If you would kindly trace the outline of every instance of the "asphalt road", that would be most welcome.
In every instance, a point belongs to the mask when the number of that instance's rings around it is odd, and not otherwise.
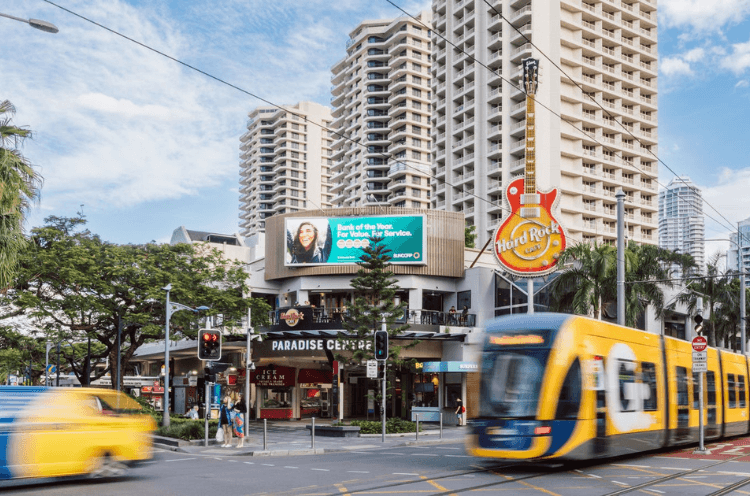
[[[70,480],[14,483],[0,487],[0,494],[81,496],[86,495],[283,495],[331,496],[352,495],[424,495],[481,494],[587,496],[634,494],[697,496],[728,494],[750,494],[750,462],[746,456],[750,450],[733,446],[717,449],[709,456],[694,457],[689,450],[610,460],[595,464],[571,466],[522,466],[505,464],[467,456],[461,443],[427,446],[404,446],[356,449],[350,452],[303,456],[240,456],[216,450],[216,454],[193,454],[159,451],[151,462],[134,470],[127,477],[109,481]]]

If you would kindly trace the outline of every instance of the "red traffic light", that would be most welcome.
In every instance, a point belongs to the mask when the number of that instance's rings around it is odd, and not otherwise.
[[[211,336],[211,334],[205,333],[207,334],[203,334],[203,340],[208,342],[209,341],[212,339]]]

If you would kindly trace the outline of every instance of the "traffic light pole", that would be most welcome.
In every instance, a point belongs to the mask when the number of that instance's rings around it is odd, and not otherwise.
[[[205,420],[204,429],[204,446],[208,448],[209,438],[209,429],[210,407],[209,389],[210,390],[209,384],[208,380],[204,381],[205,395],[205,407],[204,416]]]
[[[386,425],[386,385],[387,363],[387,353],[386,357],[383,361],[383,373],[381,385],[381,414],[382,442],[385,443]],[[387,332],[385,318],[383,318],[382,325],[382,331]]]

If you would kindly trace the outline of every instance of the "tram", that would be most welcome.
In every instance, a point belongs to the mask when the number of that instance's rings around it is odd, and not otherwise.
[[[692,372],[692,347],[690,342],[575,315],[548,313],[499,317],[486,325],[482,357],[478,416],[472,420],[466,448],[473,456],[518,460],[580,460],[628,454],[699,442],[699,376]],[[706,440],[750,433],[750,415],[746,384],[750,375],[746,356],[722,350],[708,349],[704,385],[704,431]]]

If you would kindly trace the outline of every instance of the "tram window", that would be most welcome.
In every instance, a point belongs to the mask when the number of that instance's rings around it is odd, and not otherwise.
[[[716,405],[716,389],[715,372],[711,371],[706,372],[707,396],[707,400],[709,408]]]
[[[581,369],[579,360],[577,358],[570,368],[563,382],[558,403],[555,419],[576,419],[578,414],[581,398]]]
[[[533,417],[536,413],[541,385],[541,381],[544,370],[542,365],[536,357],[511,353],[498,355],[495,359],[491,372],[483,377],[483,386],[486,396],[483,402],[491,411],[490,415],[500,415],[508,417]]]
[[[618,372],[619,384],[619,393],[621,408],[622,412],[634,411],[636,403],[633,394],[635,390],[634,384],[635,382],[635,365],[632,361],[626,360],[618,360],[619,362]]]
[[[728,404],[729,408],[736,408],[736,399],[735,382],[735,378],[734,374],[727,374]]]
[[[657,389],[655,367],[654,363],[647,362],[643,362],[641,366],[642,370],[643,383],[648,387],[646,389],[648,396],[644,399],[643,406],[644,411],[653,411],[657,410]]]
[[[687,371],[685,367],[676,367],[677,389],[677,406],[686,406],[689,404],[688,395],[689,393],[688,388]]]
[[[699,407],[700,398],[699,393],[699,383],[700,379],[699,377],[699,373],[694,372],[692,375],[693,377],[693,403],[692,408],[697,410]]]
[[[739,405],[740,408],[746,408],[746,399],[745,380],[745,376],[741,375],[736,376],[738,380],[737,382],[737,386]]]

